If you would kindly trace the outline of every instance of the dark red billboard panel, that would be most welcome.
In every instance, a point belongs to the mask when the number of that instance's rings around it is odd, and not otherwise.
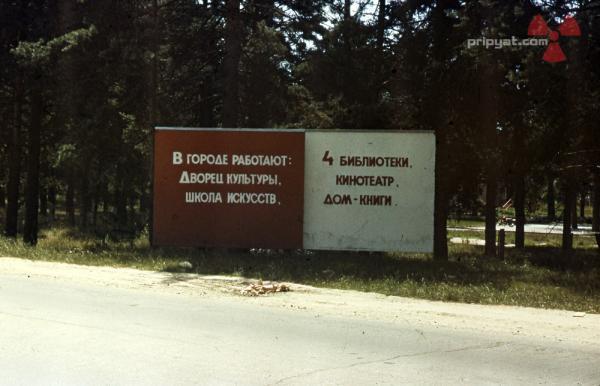
[[[281,130],[242,130],[157,128],[155,132],[154,163],[154,186],[153,241],[155,245],[226,247],[301,248],[303,236],[304,150],[304,135],[301,131]]]

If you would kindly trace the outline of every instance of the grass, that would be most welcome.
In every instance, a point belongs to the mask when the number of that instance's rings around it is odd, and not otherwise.
[[[192,271],[202,274],[238,275],[266,280],[289,281],[322,287],[378,292],[384,294],[436,300],[486,304],[499,304],[564,309],[600,313],[600,255],[593,239],[575,237],[576,250],[569,256],[563,256],[559,250],[560,235],[527,235],[527,247],[521,251],[507,248],[505,261],[482,258],[483,247],[450,244],[450,261],[434,261],[429,254],[401,254],[291,251],[278,253],[271,251],[212,251],[190,248],[151,248],[143,235],[132,240],[116,241],[84,234],[65,227],[43,230],[37,247],[26,246],[22,242],[0,237],[0,255],[88,265],[103,265],[163,271],[180,271],[178,262],[189,261],[194,265]],[[483,232],[449,232],[449,236],[483,238]],[[507,243],[511,242],[512,233],[507,233]],[[547,242],[547,246],[534,246],[540,242]]]
[[[484,226],[485,224],[484,220],[483,219],[473,218],[463,218],[459,219],[453,218],[448,218],[447,225],[448,227],[453,228],[458,228],[475,227]]]

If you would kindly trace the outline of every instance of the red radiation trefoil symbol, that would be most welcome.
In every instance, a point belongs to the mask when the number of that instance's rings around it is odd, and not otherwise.
[[[567,59],[558,42],[559,36],[577,37],[582,35],[577,21],[571,16],[567,16],[563,22],[558,27],[558,31],[551,30],[540,14],[537,14],[531,21],[528,28],[528,35],[531,36],[547,37],[550,41],[542,59],[547,62],[554,63],[565,61]]]

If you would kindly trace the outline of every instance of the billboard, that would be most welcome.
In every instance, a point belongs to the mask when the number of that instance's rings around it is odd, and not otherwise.
[[[433,221],[435,138],[432,132],[322,131],[256,129],[209,129],[157,128],[155,132],[153,241],[155,245],[222,247],[433,252]]]
[[[154,188],[153,243],[159,245],[201,246],[214,247],[241,247],[302,248],[304,144],[304,135],[303,131],[195,129],[158,128],[155,132],[154,159]]]
[[[435,138],[432,132],[374,132],[315,131],[306,133],[304,216],[304,249],[433,252],[433,219],[435,152]]]

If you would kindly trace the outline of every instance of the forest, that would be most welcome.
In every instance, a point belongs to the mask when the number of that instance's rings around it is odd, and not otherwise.
[[[499,207],[509,201],[515,222],[515,248],[525,247],[524,223],[531,220],[563,223],[562,250],[573,249],[572,229],[582,222],[592,222],[592,231],[600,232],[600,0],[204,0],[0,0],[0,213],[5,235],[35,246],[41,229],[61,223],[88,233],[127,232],[147,235],[151,217],[152,188],[151,179],[153,131],[155,126],[393,130],[434,130],[436,137],[436,169],[434,257],[448,260],[447,222],[449,218],[479,218],[485,220],[485,255],[495,255]],[[466,44],[474,39],[526,39],[533,20],[550,42],[548,46],[506,45],[500,47]],[[548,61],[546,50],[563,51],[565,60]],[[568,33],[566,25],[574,22],[580,34]]]

